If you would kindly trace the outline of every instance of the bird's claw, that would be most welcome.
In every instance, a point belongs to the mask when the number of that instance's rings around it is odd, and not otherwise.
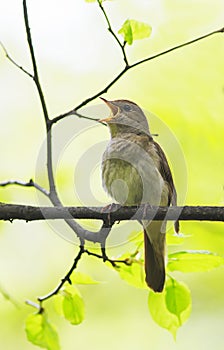
[[[111,225],[111,213],[115,211],[116,209],[117,211],[117,204],[113,203],[112,203],[108,205],[107,205],[101,209],[102,214],[103,213],[107,213],[108,224]]]

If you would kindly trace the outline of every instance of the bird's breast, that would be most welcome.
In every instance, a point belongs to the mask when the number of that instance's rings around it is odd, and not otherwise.
[[[164,184],[163,180],[158,170],[152,155],[144,146],[141,142],[136,142],[131,139],[113,138],[109,144],[103,156],[102,167],[102,175],[104,187],[111,197],[123,205],[137,205],[143,203],[149,203],[153,205],[159,205],[161,200],[161,196]]]

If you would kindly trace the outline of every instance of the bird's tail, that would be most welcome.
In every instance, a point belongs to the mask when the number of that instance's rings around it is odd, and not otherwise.
[[[156,292],[162,292],[164,287],[165,279],[165,230],[164,226],[166,226],[164,222],[158,221],[152,221],[149,225],[144,228],[144,233],[145,255],[145,272],[146,276],[145,279],[148,286]]]

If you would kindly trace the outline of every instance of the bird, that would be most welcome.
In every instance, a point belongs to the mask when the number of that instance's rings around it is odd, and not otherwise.
[[[98,121],[106,123],[110,130],[111,138],[103,154],[102,161],[102,181],[104,189],[114,200],[122,205],[130,206],[144,204],[149,204],[155,206],[177,206],[177,195],[171,171],[166,157],[164,152],[158,143],[154,141],[153,136],[150,131],[147,119],[142,109],[134,102],[128,100],[122,99],[111,101],[101,97],[102,101],[110,108],[110,116],[102,119]],[[166,274],[165,273],[166,224],[165,218],[163,221],[144,220],[140,221],[144,232],[144,256],[145,280],[149,288],[156,292],[162,292],[164,288]],[[174,225],[176,233],[180,230],[178,219]]]

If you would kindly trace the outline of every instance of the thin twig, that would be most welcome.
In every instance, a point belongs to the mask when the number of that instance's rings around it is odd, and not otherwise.
[[[34,78],[32,74],[30,73],[15,61],[9,54],[2,42],[0,42],[0,46],[1,46],[4,52],[7,59],[14,65],[18,68],[24,73],[29,76],[29,77],[33,79]]]
[[[54,206],[63,207],[63,206],[58,196],[56,189],[53,170],[52,153],[52,127],[53,125],[49,118],[48,112],[43,92],[39,78],[36,60],[34,50],[31,33],[27,8],[26,0],[23,0],[24,19],[27,37],[28,44],[32,62],[34,74],[34,81],[37,88],[42,108],[44,116],[46,128],[47,136],[47,171],[50,190],[49,194],[49,198]],[[77,223],[73,220],[64,220],[72,229],[77,235],[80,239],[80,245],[85,244],[82,237],[85,233],[85,230]]]
[[[74,260],[72,267],[70,269],[63,279],[61,281],[57,288],[45,296],[41,297],[38,297],[38,302],[39,300],[41,306],[42,302],[50,298],[58,293],[66,282],[67,282],[70,284],[72,284],[70,277],[72,273],[76,268],[78,263],[82,256],[82,255],[85,251],[83,246],[80,246],[80,249],[75,259]]]
[[[194,39],[186,42],[182,44],[176,46],[162,52],[149,57],[138,61],[137,62],[130,65],[130,69],[135,67],[141,64],[157,58],[163,55],[165,55],[173,51],[189,45],[201,40],[218,33],[223,33],[224,31],[224,27],[220,29],[219,29]]]
[[[27,182],[16,180],[7,180],[9,181],[0,182],[0,187],[4,187],[10,185],[16,185],[24,187],[33,187],[35,188],[48,197],[49,197],[49,191],[47,191],[47,190],[36,183],[31,179]]]
[[[76,114],[77,110],[81,109],[83,107],[94,100],[99,97],[103,94],[107,92],[109,88],[113,86],[124,74],[129,68],[127,67],[123,68],[118,75],[104,88],[92,96],[86,99],[78,105],[73,109],[58,116],[53,118],[51,121],[52,125],[53,124],[61,120],[70,115]]]
[[[33,73],[34,73],[33,77],[35,84],[37,88],[40,99],[43,112],[46,122],[50,119],[49,118],[46,104],[44,96],[40,82],[38,72],[36,60],[34,50],[32,41],[31,32],[29,24],[29,20],[28,16],[26,0],[23,0],[23,4],[24,18],[25,25],[27,37],[28,44],[31,57],[32,64],[33,66]]]
[[[108,27],[109,32],[110,32],[118,44],[121,49],[124,61],[126,66],[129,66],[128,59],[125,50],[125,46],[126,42],[125,42],[122,44],[112,28],[110,21],[106,12],[103,6],[103,3],[99,0],[97,0],[100,8],[106,20]]]
[[[184,43],[173,47],[169,49],[139,61],[127,66],[118,73],[112,81],[108,84],[101,90],[97,93],[86,99],[71,110],[58,116],[54,117],[50,122],[55,123],[69,115],[75,114],[79,109],[91,102],[105,93],[123,76],[126,72],[135,67],[144,63],[162,56],[167,54],[173,51],[183,47],[194,43],[215,34],[224,32],[224,26],[222,29],[216,30],[204,35]]]
[[[32,301],[28,300],[27,300],[24,302],[28,305],[33,307],[39,311],[40,314],[41,312],[41,310],[43,310],[40,305],[41,304],[38,304]]]
[[[45,100],[44,95],[39,78],[39,77],[36,60],[34,50],[29,22],[26,0],[23,0],[24,21],[26,30],[28,46],[29,48],[33,69],[34,76],[33,77],[34,82],[38,91],[39,96],[44,116],[45,120],[47,135],[47,162],[48,176],[50,191],[50,195],[49,193],[50,198],[53,197],[55,202],[58,202],[55,204],[59,206],[60,202],[56,200],[58,199],[55,187],[54,177],[53,174],[52,155],[51,124],[49,124],[49,119],[48,112]]]
[[[116,263],[121,263],[127,265],[131,265],[130,261],[129,260],[129,259],[120,260],[118,259],[112,259],[108,258],[108,256],[107,255],[103,253],[102,255],[92,252],[86,249],[85,248],[84,253],[85,253],[89,255],[89,256],[93,256],[103,260],[105,262],[109,262],[113,267],[117,267]]]
[[[80,118],[83,119],[81,118],[85,119],[97,122],[101,119],[97,118],[98,119],[91,117],[80,114],[82,113],[74,112],[74,116],[75,115]],[[101,123],[99,124],[103,124],[105,123]]]
[[[116,259],[114,260],[107,257],[105,260],[105,256],[100,254],[94,253],[86,249],[82,246],[81,245],[78,253],[71,267],[59,284],[55,289],[46,295],[42,297],[37,298],[40,304],[39,305],[35,303],[28,301],[27,302],[28,304],[36,307],[37,308],[42,309],[42,303],[53,296],[58,294],[66,282],[67,282],[72,285],[71,276],[73,272],[77,267],[79,261],[84,253],[88,254],[89,256],[93,256],[97,258],[101,259],[105,262],[108,261],[113,267],[117,267],[116,263],[122,263],[126,265],[131,265],[130,261],[127,259],[122,260]]]

